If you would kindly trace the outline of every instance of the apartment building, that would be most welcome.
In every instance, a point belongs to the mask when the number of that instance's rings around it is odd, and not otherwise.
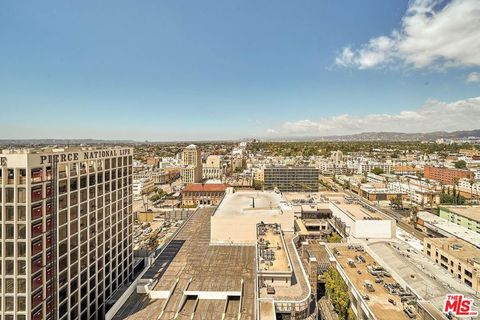
[[[91,149],[81,148],[62,149],[37,149],[5,150],[0,153],[0,207],[1,229],[0,318],[5,320],[80,319],[103,319],[108,301],[120,288],[132,279],[133,265],[132,230],[132,148]]]
[[[439,216],[451,222],[464,227],[473,231],[480,233],[480,206],[476,205],[477,206],[439,206]]]
[[[264,169],[265,189],[271,190],[276,188],[283,192],[317,192],[319,188],[319,169],[312,167],[295,167],[282,166],[278,167],[268,167]]]
[[[143,171],[134,173],[133,176],[133,180],[148,179],[152,179],[154,184],[157,185],[167,184],[171,183],[176,180],[179,176],[179,170],[171,169],[164,169],[166,170],[147,171]]]
[[[144,194],[148,194],[154,191],[155,189],[155,185],[153,179],[149,178],[141,178],[139,179],[134,179],[133,182],[132,186],[133,192],[133,196],[137,198],[142,196]]]
[[[202,170],[201,151],[196,145],[192,144],[185,148],[182,154],[182,160],[183,166],[181,170],[181,175],[183,183],[187,184],[190,183],[196,183],[201,182],[202,178]]]
[[[442,267],[451,273],[453,276],[472,288],[477,291],[480,289],[480,249],[467,242],[460,239],[451,237],[452,238],[424,238],[424,252],[433,260]]]
[[[469,170],[452,168],[442,167],[424,166],[424,177],[428,179],[432,179],[447,185],[453,185],[458,180],[464,178],[471,180],[475,178],[475,173]]]

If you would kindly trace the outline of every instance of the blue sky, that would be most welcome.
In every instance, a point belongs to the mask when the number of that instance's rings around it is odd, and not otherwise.
[[[440,127],[449,130],[476,128],[480,115],[480,59],[478,55],[480,28],[468,29],[462,34],[448,32],[463,22],[450,18],[459,12],[468,12],[467,21],[480,21],[480,2],[472,0],[452,1],[388,1],[382,0],[348,1],[209,1],[180,1],[29,1],[3,0],[0,10],[0,138],[93,138],[151,140],[225,139],[257,136],[328,135],[394,129],[397,122],[407,132],[436,130]],[[420,31],[425,20],[428,25],[453,20],[451,28],[442,31],[443,42],[431,44]],[[429,114],[458,114],[448,121],[429,125],[424,121]],[[463,47],[452,54],[449,44]],[[425,56],[426,51],[435,52],[435,56]],[[460,40],[472,38],[466,44]]]

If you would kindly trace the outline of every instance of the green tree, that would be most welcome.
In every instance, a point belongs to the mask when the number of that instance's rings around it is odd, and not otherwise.
[[[335,268],[331,267],[325,274],[325,281],[326,279],[325,288],[327,297],[331,300],[333,306],[340,319],[354,320],[355,318],[350,310],[349,312],[351,301],[348,292],[348,288],[347,286],[338,272]]]
[[[332,235],[327,237],[327,242],[330,243],[340,243],[342,239],[342,237],[337,233],[333,233]]]
[[[465,169],[466,167],[466,162],[463,160],[458,160],[460,161],[455,162],[455,168],[461,169]]]
[[[385,171],[381,168],[376,167],[372,169],[371,172],[377,175],[383,174],[384,172]]]

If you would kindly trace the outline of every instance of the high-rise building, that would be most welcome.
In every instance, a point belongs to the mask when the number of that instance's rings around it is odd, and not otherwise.
[[[181,172],[182,180],[184,184],[192,183],[196,183],[201,182],[202,178],[202,166],[201,151],[196,145],[192,144],[185,148],[182,154],[182,158],[183,166]]]
[[[1,249],[0,254],[2,266],[0,274],[0,318],[12,320],[71,319],[104,319],[107,302],[120,288],[132,279],[133,266],[132,167],[132,148],[95,149],[91,148],[67,148],[63,149],[37,149],[5,150],[0,153],[0,191]]]

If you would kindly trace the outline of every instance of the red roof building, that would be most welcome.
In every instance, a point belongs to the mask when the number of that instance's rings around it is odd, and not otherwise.
[[[190,184],[187,184],[182,192],[182,207],[195,207],[199,205],[218,205],[224,197],[226,189],[229,187],[227,184],[211,184],[194,183]]]

